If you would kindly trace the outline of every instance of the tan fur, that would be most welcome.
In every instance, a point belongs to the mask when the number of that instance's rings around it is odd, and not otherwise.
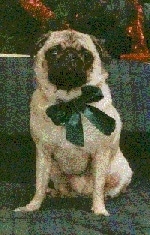
[[[71,30],[66,30],[49,33],[47,34],[45,44],[38,52],[36,57],[35,66],[36,77],[38,86],[32,97],[30,108],[30,125],[32,137],[36,144],[36,192],[31,202],[24,207],[16,209],[16,211],[31,211],[39,209],[45,197],[48,184],[49,178],[53,179],[55,185],[60,189],[62,185],[61,183],[57,182],[57,175],[61,180],[61,171],[66,175],[71,174],[75,176],[70,182],[74,188],[76,178],[75,174],[79,174],[86,169],[90,157],[92,157],[92,182],[90,177],[89,181],[91,186],[88,189],[93,196],[93,205],[92,209],[95,214],[100,214],[107,215],[109,214],[105,207],[104,197],[106,193],[105,190],[105,186],[106,180],[113,170],[117,173],[119,170],[119,175],[122,179],[122,173],[125,179],[117,186],[117,193],[121,190],[124,185],[130,183],[132,172],[128,164],[121,152],[119,146],[121,127],[122,127],[120,117],[117,111],[112,104],[111,94],[108,86],[105,81],[108,75],[102,67],[101,60],[94,44],[90,36],[88,35]],[[76,88],[68,93],[62,89],[58,91],[56,87],[48,82],[48,72],[47,63],[45,59],[45,53],[48,49],[57,44],[61,44],[65,48],[70,46],[76,48],[77,50],[82,46],[92,52],[94,58],[93,69],[87,73],[87,84],[99,86],[104,96],[102,100],[98,102],[90,104],[98,108],[116,120],[116,126],[114,132],[109,136],[107,136],[102,133],[91,124],[89,120],[82,115],[82,122],[84,130],[85,143],[83,147],[78,147],[74,145],[66,140],[66,132],[65,127],[60,126],[56,126],[46,114],[45,111],[50,105],[55,104],[57,98],[69,100],[78,96],[81,94],[81,88]],[[117,164],[118,155],[125,161],[120,163],[125,165],[125,171],[121,173],[120,168]],[[52,158],[51,159],[52,153],[55,157],[55,159],[59,166],[60,170],[54,166]],[[115,191],[111,190],[110,194],[114,195]],[[78,192],[80,187],[79,186],[77,190]],[[80,181],[77,182],[78,186]],[[81,187],[85,184],[83,183]]]

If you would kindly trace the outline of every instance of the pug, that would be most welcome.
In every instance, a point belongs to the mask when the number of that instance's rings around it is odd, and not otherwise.
[[[40,42],[40,48],[35,59],[35,68],[37,87],[32,97],[30,107],[30,128],[32,137],[36,145],[36,191],[34,196],[30,203],[23,207],[19,207],[14,211],[33,211],[39,209],[45,197],[48,186],[49,180],[53,180],[55,189],[64,194],[70,193],[67,187],[68,181],[72,190],[79,193],[92,195],[92,209],[95,214],[108,216],[109,214],[105,206],[105,195],[115,196],[126,186],[130,183],[132,175],[132,171],[128,163],[122,153],[119,146],[122,125],[119,114],[112,103],[110,90],[106,81],[108,74],[105,70],[102,61],[103,47],[92,36],[70,29],[59,31],[47,33]]]

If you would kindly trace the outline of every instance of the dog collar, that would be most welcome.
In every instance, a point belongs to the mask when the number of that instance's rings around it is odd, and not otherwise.
[[[99,109],[89,105],[89,103],[96,102],[100,101],[104,96],[102,94],[101,90],[97,87],[89,85],[81,88],[82,94],[78,97],[66,102],[62,101],[58,104],[53,105],[47,108],[46,113],[51,119],[55,125],[60,126],[65,126],[66,128],[66,139],[75,145],[79,146],[84,147],[84,135],[83,128],[81,120],[81,113],[100,131],[106,135],[109,135],[114,131],[115,127],[115,120],[103,112],[99,110]]]

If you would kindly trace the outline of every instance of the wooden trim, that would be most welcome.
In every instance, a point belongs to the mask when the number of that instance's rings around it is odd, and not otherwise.
[[[0,57],[30,57],[30,55],[16,54],[0,54]]]

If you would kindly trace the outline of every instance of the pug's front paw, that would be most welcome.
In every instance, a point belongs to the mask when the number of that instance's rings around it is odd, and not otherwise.
[[[32,201],[32,202],[23,207],[19,207],[14,210],[16,212],[30,212],[38,210],[40,207],[40,205],[42,204],[37,201]]]
[[[104,208],[106,207],[94,206],[93,206],[91,210],[95,213],[93,214],[99,215],[110,216],[110,215],[106,209]]]

